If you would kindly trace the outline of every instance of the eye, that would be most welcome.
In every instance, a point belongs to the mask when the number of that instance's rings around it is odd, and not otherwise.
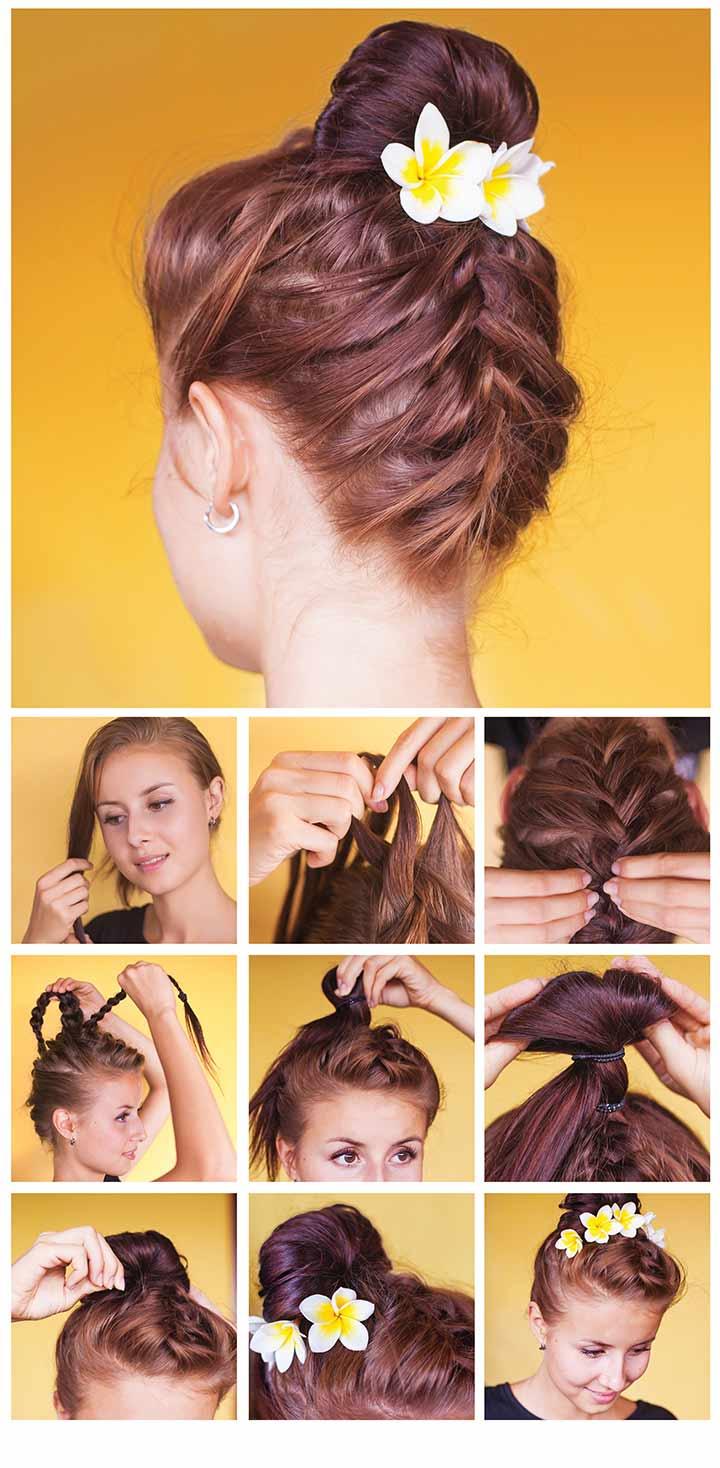
[[[416,1149],[409,1147],[401,1147],[394,1155],[392,1160],[400,1165],[407,1165],[416,1159],[418,1154]]]
[[[360,1160],[357,1152],[352,1149],[345,1149],[344,1151],[334,1154],[331,1159],[334,1162],[343,1167],[349,1167],[354,1165]]]
[[[123,818],[121,815],[115,814],[104,815],[102,819],[102,825],[119,825]]]
[[[129,1118],[131,1112],[125,1112],[120,1114],[115,1118],[119,1122],[126,1122]]]
[[[160,799],[150,802],[150,809],[156,811],[162,810],[166,807],[171,805],[174,803],[173,799],[168,797]]]
[[[596,1350],[584,1348],[580,1348],[582,1354],[591,1359],[595,1359],[604,1354],[602,1350]]]

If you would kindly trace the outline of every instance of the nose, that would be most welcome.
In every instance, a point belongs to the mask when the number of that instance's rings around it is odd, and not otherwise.
[[[129,813],[127,818],[126,835],[128,845],[132,847],[140,847],[149,839],[144,825],[144,821],[142,813],[133,814]]]
[[[617,1361],[610,1361],[606,1363],[606,1368],[603,1373],[602,1382],[602,1388],[608,1391],[620,1392],[625,1388],[626,1380],[622,1358]]]
[[[145,1140],[147,1135],[146,1129],[141,1121],[139,1121],[137,1126],[134,1128],[132,1138],[133,1144],[139,1144]]]

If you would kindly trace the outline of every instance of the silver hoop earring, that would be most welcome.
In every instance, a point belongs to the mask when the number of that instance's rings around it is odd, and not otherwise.
[[[240,511],[237,502],[231,501],[229,517],[224,524],[220,525],[213,523],[211,516],[214,510],[214,505],[212,502],[204,515],[204,522],[208,529],[216,534],[223,535],[231,533],[238,524],[240,516]]]

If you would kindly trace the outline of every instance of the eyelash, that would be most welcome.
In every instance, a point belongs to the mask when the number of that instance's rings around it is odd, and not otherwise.
[[[150,811],[160,811],[173,804],[174,802],[173,798],[165,798],[161,800],[150,802],[149,807]],[[102,818],[102,824],[116,826],[120,824],[124,817],[119,815],[109,815]]]
[[[605,1353],[600,1350],[596,1351],[580,1348],[580,1353],[591,1359],[597,1359]],[[649,1353],[651,1347],[649,1345],[636,1348],[630,1353],[634,1355],[640,1355]]]
[[[351,1149],[345,1149],[332,1155],[330,1161],[337,1162],[340,1166],[349,1167],[355,1165],[354,1162],[345,1162],[341,1160],[348,1157],[359,1161],[358,1153]],[[396,1159],[403,1153],[407,1154],[406,1159],[399,1166],[406,1166],[418,1156],[417,1150],[410,1147],[402,1147],[395,1155]]]
[[[124,1123],[128,1120],[131,1114],[130,1112],[120,1114],[116,1117],[116,1121]]]

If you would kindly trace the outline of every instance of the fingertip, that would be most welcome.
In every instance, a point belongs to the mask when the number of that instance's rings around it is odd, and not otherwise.
[[[382,781],[376,781],[371,792],[371,800],[374,802],[381,801],[385,798],[386,792],[385,786]]]

